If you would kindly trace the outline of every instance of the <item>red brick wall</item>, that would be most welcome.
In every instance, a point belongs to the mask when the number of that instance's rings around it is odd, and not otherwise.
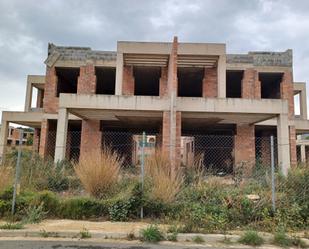
[[[123,76],[122,93],[124,95],[134,95],[134,91],[135,83],[133,72],[133,66],[124,66],[123,69]]]
[[[238,163],[244,162],[245,168],[246,166],[245,172],[249,174],[252,170],[255,164],[255,132],[254,125],[243,124],[241,125],[237,125],[236,132],[237,132],[235,138],[235,165],[240,164]]]
[[[242,81],[241,94],[242,98],[256,99],[260,99],[261,97],[261,84],[258,78],[258,73],[256,70],[252,69],[246,69],[244,72]]]
[[[80,147],[80,157],[84,157],[87,153],[95,151],[101,151],[101,146],[102,134],[100,130],[100,121],[98,120],[82,120],[81,144]]]
[[[58,111],[58,104],[59,100],[57,96],[56,98],[57,88],[57,79],[55,67],[47,67],[46,74],[46,80],[44,92],[44,101],[43,99],[44,107],[44,112],[49,113],[57,113]]]
[[[78,94],[95,94],[96,92],[96,80],[95,69],[94,65],[90,64],[88,64],[88,65],[80,67],[80,74],[78,78],[78,82],[77,91]]]
[[[43,121],[42,119],[41,128],[40,139],[39,154],[40,156],[45,157],[47,154],[47,150],[48,132],[49,129],[48,124],[48,120],[44,119]]]
[[[297,159],[296,142],[296,133],[295,126],[289,126],[289,132],[290,138],[289,136],[290,146],[290,155],[291,167],[295,167],[297,164]]]
[[[289,117],[290,119],[294,117],[294,100],[293,83],[293,79],[292,72],[290,71],[286,71],[283,76],[282,81],[280,85],[281,98],[284,99],[286,99],[288,101],[289,111]]]
[[[40,138],[40,130],[39,128],[35,128],[34,130],[33,139],[33,151],[35,152],[39,152]]]
[[[203,97],[217,97],[218,89],[217,70],[217,68],[205,68],[204,72],[203,87]]]
[[[168,96],[168,87],[167,82],[168,68],[166,67],[162,67],[161,70],[161,75],[159,85],[160,90],[158,91],[160,91],[160,95],[161,97]]]

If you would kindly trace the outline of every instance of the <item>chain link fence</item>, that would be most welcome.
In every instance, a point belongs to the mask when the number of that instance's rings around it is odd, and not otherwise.
[[[299,200],[287,199],[290,192],[292,196],[298,196],[302,201],[308,198],[309,182],[301,182],[296,178],[288,181],[282,176],[278,161],[277,138],[272,136],[251,138],[231,135],[191,134],[184,134],[179,142],[180,148],[180,158],[178,164],[182,171],[187,174],[187,169],[193,169],[203,172],[202,180],[206,182],[217,181],[231,189],[238,188],[244,188],[244,194],[251,200],[257,203],[267,203],[272,206],[273,211],[289,202],[294,201],[296,210]],[[69,131],[67,136],[66,151],[66,161],[54,165],[53,160],[55,151],[56,137],[56,132],[49,132],[47,137],[46,146],[44,153],[45,157],[50,159],[47,164],[45,160],[38,160],[39,156],[34,154],[20,146],[14,156],[10,155],[16,165],[16,173],[14,181],[14,196],[18,193],[20,188],[25,188],[27,184],[34,184],[37,189],[42,190],[47,188],[55,192],[71,190],[71,194],[83,196],[85,192],[78,182],[74,169],[74,163],[78,162],[83,153],[87,153],[90,149],[108,147],[123,159],[123,169],[135,169],[131,172],[138,177],[142,174],[141,167],[146,159],[162,149],[162,135],[157,131],[147,131],[143,137],[143,131],[117,131],[89,132],[86,137],[82,137],[81,131]],[[14,209],[15,198],[13,204],[13,213]]]

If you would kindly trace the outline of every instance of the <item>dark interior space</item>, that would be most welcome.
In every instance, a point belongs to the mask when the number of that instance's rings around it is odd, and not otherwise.
[[[261,83],[261,98],[270,99],[280,99],[281,95],[280,90],[280,86],[282,79],[283,74],[281,73],[259,73],[259,79]]]
[[[277,131],[275,126],[271,126],[267,127],[263,126],[256,126],[255,129],[255,140],[256,162],[256,166],[259,167],[259,166],[264,167],[270,167],[271,165],[271,136],[273,136],[274,146],[274,154],[275,166],[276,166],[278,161],[277,144]]]
[[[48,120],[48,129],[46,149],[47,156],[54,158],[55,149],[56,139],[57,121],[58,120]]]
[[[161,73],[161,67],[145,66],[135,66],[133,69],[134,78],[135,80],[134,95],[151,96],[159,96],[159,88]]]
[[[243,75],[243,71],[227,71],[226,74],[226,97],[229,98],[241,98],[241,91]]]
[[[178,96],[183,97],[202,97],[202,92],[204,73],[204,68],[197,68],[181,67],[177,69],[178,85]]]
[[[78,120],[70,120],[68,124],[67,143],[66,159],[72,160],[77,162],[79,159],[80,152],[81,136],[81,132],[82,122]]]
[[[59,94],[62,93],[77,93],[77,88],[78,80],[80,69],[78,68],[56,68],[57,80],[57,97],[59,97]]]
[[[116,68],[110,67],[97,67],[95,68],[96,82],[96,94],[101,94],[114,95],[115,93],[115,84],[116,72]]]
[[[155,136],[156,144],[157,147],[160,140],[159,132],[161,120],[157,118],[149,119],[150,118],[132,117],[128,118],[121,117],[119,121],[101,121],[102,139],[102,147],[106,146],[110,148],[114,151],[119,155],[124,158],[123,165],[125,167],[129,167],[135,164],[137,155],[136,152],[138,151],[136,142],[133,137],[140,136],[145,132],[146,136]],[[138,145],[141,146],[141,144]]]
[[[210,121],[204,120],[204,124],[201,122],[199,125],[196,121],[188,120],[189,121],[183,120],[182,127],[182,136],[190,137],[194,139],[194,163],[202,162],[205,168],[215,174],[222,175],[231,174],[233,171],[234,160],[233,153],[234,147],[234,143],[235,125],[231,124],[216,124]],[[203,126],[203,129],[198,128]]]

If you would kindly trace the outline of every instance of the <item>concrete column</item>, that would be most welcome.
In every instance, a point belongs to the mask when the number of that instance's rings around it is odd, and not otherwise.
[[[300,94],[300,112],[301,118],[306,120],[307,118],[307,102],[306,91],[304,90],[305,91],[301,91]]]
[[[302,145],[300,146],[301,150],[301,161],[302,163],[306,163],[306,156],[305,145]]]
[[[31,82],[28,81],[27,83],[26,94],[25,105],[24,110],[25,112],[29,112],[31,109],[32,98],[32,94],[33,88]]]
[[[57,162],[65,159],[66,151],[67,130],[68,128],[68,110],[65,108],[60,108],[58,114],[58,119],[57,128],[56,139],[55,154],[54,161]]]
[[[218,81],[218,97],[221,98],[226,98],[226,55],[220,55],[218,61],[217,69]]]
[[[0,136],[0,163],[4,162],[6,150],[7,142],[8,133],[9,129],[9,122],[3,118],[3,113],[2,115],[1,129]]]
[[[123,65],[124,67],[123,58],[123,53],[117,53],[116,68],[116,78],[115,91],[115,95],[122,95],[122,91],[123,75]]]
[[[282,173],[286,176],[290,167],[290,149],[289,136],[288,115],[286,114],[280,114],[277,118],[277,129],[278,149],[278,158],[279,166],[280,168]]]

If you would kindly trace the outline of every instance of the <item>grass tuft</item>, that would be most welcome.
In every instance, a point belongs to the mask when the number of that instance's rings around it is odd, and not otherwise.
[[[87,230],[89,229],[83,228],[82,232],[81,230],[79,234],[81,239],[87,239],[92,237],[89,231]]]
[[[158,242],[164,240],[164,236],[162,232],[157,225],[150,225],[145,229],[141,230],[141,240],[145,242],[157,243]]]
[[[238,241],[239,242],[242,244],[244,244],[254,246],[259,246],[263,244],[264,243],[264,239],[255,231],[248,231],[244,233]]]
[[[112,188],[117,182],[119,178],[120,174],[120,170],[123,160],[117,153],[112,151],[110,148],[104,147],[101,153],[99,152],[95,152],[87,153],[87,155],[82,157],[78,163],[74,166],[76,173],[80,179],[84,187],[88,193],[97,198],[101,198],[107,195]]]
[[[1,224],[0,229],[9,230],[17,230],[24,229],[24,227],[22,223],[6,223],[2,225]]]
[[[192,239],[193,242],[199,244],[201,244],[205,242],[205,240],[200,236],[194,236]]]

